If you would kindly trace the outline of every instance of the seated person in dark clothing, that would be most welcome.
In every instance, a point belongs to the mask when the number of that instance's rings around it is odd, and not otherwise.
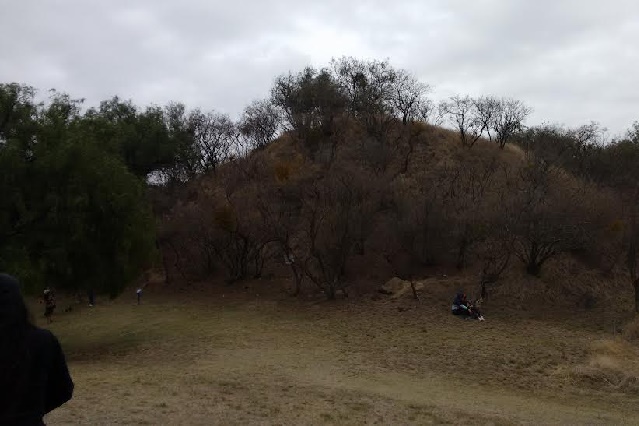
[[[460,289],[456,295],[453,302],[452,307],[452,313],[455,315],[461,315],[468,316],[469,314],[468,306],[468,302],[465,294]]]
[[[483,321],[484,319],[479,310],[479,309],[468,301],[465,293],[461,289],[455,297],[452,306],[452,314],[461,316],[469,318],[477,319]]]
[[[71,399],[74,386],[69,373],[63,352],[57,339],[50,331],[37,328],[31,323],[28,311],[19,289],[19,285],[16,279],[6,274],[0,274],[0,349],[0,425],[28,426],[35,425],[44,425],[43,416]]]

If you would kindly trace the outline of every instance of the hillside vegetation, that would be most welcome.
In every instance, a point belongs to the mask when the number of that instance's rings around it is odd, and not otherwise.
[[[268,98],[251,103],[237,122],[222,114],[189,109],[180,103],[142,108],[116,97],[86,110],[79,101],[53,91],[48,101],[38,104],[35,89],[19,84],[0,84],[0,270],[14,274],[34,293],[47,284],[60,289],[56,317],[50,327],[63,345],[76,386],[74,399],[46,419],[48,424],[415,424],[435,423],[508,424],[638,424],[639,322],[634,318],[639,302],[637,271],[639,234],[639,123],[621,137],[610,141],[596,122],[572,129],[526,123],[530,108],[520,101],[496,97],[455,96],[437,105],[428,99],[430,87],[387,63],[343,58],[322,69],[310,68],[276,78]],[[459,288],[482,300],[486,321],[464,321],[450,314],[451,298]],[[98,304],[87,308],[70,294],[95,290]],[[139,306],[129,285],[146,286]]]
[[[238,123],[219,113],[190,110],[178,103],[142,109],[117,97],[84,111],[81,101],[54,92],[48,102],[37,104],[34,89],[14,83],[0,86],[0,166],[3,170],[0,221],[0,268],[18,275],[34,290],[46,283],[71,291],[94,289],[115,295],[153,265],[163,267],[169,285],[223,277],[228,284],[258,277],[289,275],[291,294],[322,292],[328,299],[370,292],[393,275],[411,281],[443,272],[476,276],[477,293],[486,300],[508,288],[496,285],[505,274],[523,285],[505,297],[517,297],[542,282],[551,294],[561,293],[588,308],[616,299],[614,307],[628,311],[639,297],[637,276],[639,124],[624,137],[610,142],[594,122],[575,129],[525,125],[530,108],[514,98],[454,96],[436,106],[428,97],[431,88],[407,72],[384,62],[342,58],[321,69],[308,68],[276,78],[269,98],[251,103]]]
[[[632,282],[636,284],[637,206],[637,173],[634,165],[639,145],[636,128],[624,140],[604,142],[601,129],[593,123],[574,130],[551,126],[526,127],[522,124],[529,110],[522,103],[509,99],[455,97],[435,108],[425,96],[427,87],[382,63],[366,63],[345,59],[324,70],[309,69],[277,79],[269,103],[260,103],[263,113],[277,113],[282,135],[243,156],[230,155],[228,161],[171,194],[170,202],[164,190],[154,191],[156,205],[163,205],[159,236],[168,281],[198,281],[222,276],[230,283],[261,276],[288,273],[292,293],[320,291],[329,299],[355,292],[372,292],[393,275],[410,281],[443,271],[476,276],[465,283],[486,299],[503,274],[522,284],[507,295],[504,286],[496,293],[515,299],[522,293],[546,293],[543,303],[579,305],[590,309],[597,305],[632,310]],[[455,131],[427,123],[448,122]],[[398,110],[397,104],[411,104],[407,110]]]

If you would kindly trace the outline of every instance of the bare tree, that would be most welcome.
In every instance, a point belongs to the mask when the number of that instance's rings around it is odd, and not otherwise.
[[[481,263],[481,270],[479,278],[480,284],[480,298],[485,301],[488,297],[488,286],[497,283],[509,264],[512,256],[512,242],[507,232],[498,232],[494,235],[481,242],[481,247],[477,252],[477,256]]]
[[[492,131],[495,121],[497,120],[502,108],[502,103],[499,99],[489,96],[484,96],[473,99],[478,117],[477,118],[488,137],[491,142],[493,139]]]
[[[578,145],[596,144],[597,145],[604,144],[606,140],[606,135],[607,129],[602,127],[598,122],[593,121],[588,124],[582,125],[575,129],[568,132],[566,132],[576,140]]]
[[[439,126],[443,123],[443,118],[440,113],[439,109],[433,100],[428,98],[425,98],[420,105],[417,117],[417,119],[424,123]]]
[[[400,179],[394,182],[393,188],[394,220],[397,236],[403,249],[412,256],[416,263],[423,265],[432,265],[438,262],[438,256],[447,251],[444,247],[449,243],[444,227],[445,221],[443,214],[441,191],[439,181],[423,173],[414,180],[410,179]]]
[[[548,208],[548,200],[551,187],[551,168],[549,164],[542,160],[533,159],[520,172],[515,194],[520,195],[513,198],[515,215],[511,215],[512,227],[516,232],[514,243],[516,254],[525,265],[528,274],[537,276],[540,274],[542,265],[549,259],[559,253],[560,235],[555,232],[560,224],[555,223],[557,217],[552,217],[554,210]]]
[[[404,70],[397,70],[395,79],[390,96],[390,102],[395,114],[400,117],[404,125],[413,120],[422,118],[427,115],[432,108],[426,96],[431,90],[430,86],[417,80],[413,75]]]
[[[235,124],[227,115],[211,112],[205,113],[198,109],[196,109],[189,114],[187,120],[187,128],[199,151],[199,165],[202,172],[215,171],[220,164],[227,160],[238,138],[239,134],[238,130]]]
[[[297,259],[296,254],[300,253],[297,236],[300,230],[301,222],[302,198],[301,188],[293,183],[280,187],[271,187],[258,197],[258,207],[264,221],[264,225],[269,231],[272,240],[279,248],[285,263],[290,268],[294,281],[293,296],[299,295],[305,275],[304,264],[304,259]]]
[[[575,181],[568,174],[544,161],[531,156],[525,166],[520,169],[513,191],[512,204],[507,208],[511,209],[509,227],[514,233],[513,243],[514,253],[526,266],[527,273],[536,276],[540,274],[543,265],[550,259],[565,251],[582,248],[588,238],[590,213],[587,208],[588,192],[583,184]]]
[[[335,299],[338,290],[342,291],[346,296],[347,290],[344,280],[346,263],[352,254],[357,242],[357,230],[363,220],[360,204],[364,201],[365,194],[344,176],[333,175],[319,182],[315,182],[305,198],[305,203],[303,215],[305,245],[301,256],[296,257],[304,259],[305,272],[309,279],[323,291],[328,299]]]
[[[493,100],[496,110],[491,118],[492,122],[491,129],[495,136],[496,143],[503,149],[508,142],[512,139],[514,135],[522,129],[525,119],[531,114],[532,110],[519,100],[511,99],[501,99],[498,101]]]
[[[233,205],[222,205],[215,209],[213,217],[214,226],[211,237],[208,241],[212,252],[225,268],[228,273],[229,282],[232,282],[245,279],[251,276],[257,277],[261,276],[263,266],[268,254],[268,246],[271,240],[268,230],[263,225],[263,221],[259,216],[259,211],[252,206],[247,205],[240,198],[233,198]]]
[[[193,216],[190,211],[185,211],[184,206],[181,206],[170,214],[163,215],[161,225],[158,230],[157,245],[161,252],[163,265],[165,270],[165,283],[171,283],[174,279],[174,271],[178,273],[184,281],[189,281],[189,277],[194,275],[198,276],[211,271],[207,262],[196,258],[198,253],[193,253],[193,247],[201,248],[200,240],[192,240],[192,231],[198,222],[193,221]],[[185,262],[183,257],[189,257],[189,262]]]
[[[494,182],[499,179],[496,172],[500,171],[496,156],[486,161],[469,159],[453,165],[446,165],[443,169],[440,178],[444,209],[451,238],[455,241],[457,250],[457,268],[462,269],[466,266],[468,253],[472,246],[484,238],[490,227],[496,208],[495,204],[500,204],[496,194],[491,194],[494,188]]]
[[[403,155],[403,162],[401,170],[400,168],[400,173],[408,173],[409,164],[418,143],[425,140],[424,135],[426,135],[426,127],[421,123],[416,123],[413,125],[404,127],[401,132],[402,138],[406,145],[406,149]]]
[[[461,141],[464,146],[471,147],[480,139],[485,129],[479,114],[476,103],[470,96],[452,96],[448,101],[440,103],[440,109],[444,115],[446,115],[459,132]]]

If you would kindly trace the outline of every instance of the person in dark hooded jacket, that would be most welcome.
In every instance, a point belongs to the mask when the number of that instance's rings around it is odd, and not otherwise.
[[[37,425],[44,425],[43,416],[71,399],[74,386],[60,345],[57,339],[50,331],[41,329],[33,325],[16,278],[0,273],[0,425],[26,426]]]
[[[455,315],[460,315],[469,316],[469,304],[465,294],[462,290],[459,290],[456,295],[453,302],[452,307],[452,313]]]
[[[452,308],[452,314],[468,318],[476,319],[484,322],[484,318],[479,310],[477,306],[469,302],[463,290],[459,290],[456,295],[453,301]]]

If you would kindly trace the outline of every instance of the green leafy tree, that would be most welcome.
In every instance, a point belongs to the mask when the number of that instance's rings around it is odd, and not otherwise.
[[[145,184],[127,166],[121,157],[109,149],[110,145],[104,143],[104,136],[86,124],[80,112],[80,102],[54,91],[46,106],[34,103],[35,92],[26,86],[5,85],[0,87],[0,116],[9,118],[3,123],[0,150],[0,166],[3,170],[0,186],[3,196],[0,202],[0,269],[19,275],[33,291],[46,284],[63,289],[75,290],[89,287],[115,295],[147,265],[153,253],[154,239],[154,223],[145,193]]]

